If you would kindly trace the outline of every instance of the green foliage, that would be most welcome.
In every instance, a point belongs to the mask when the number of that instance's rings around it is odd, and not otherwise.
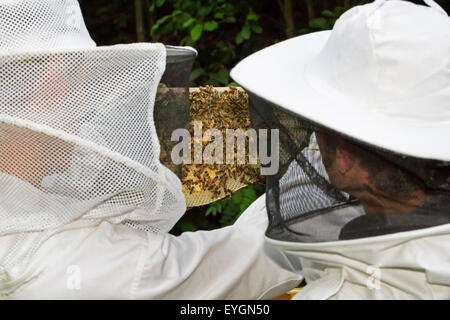
[[[225,226],[233,224],[239,217],[257,198],[263,194],[265,189],[264,186],[257,185],[255,186],[251,186],[241,190],[233,194],[229,199],[218,201],[209,205],[205,213],[206,216],[212,215],[213,216],[220,216],[220,225]]]
[[[245,4],[240,1],[210,0],[152,0],[149,11],[159,13],[158,8],[167,13],[157,19],[150,31],[150,35],[153,41],[167,42],[167,40],[176,38],[178,45],[186,45],[195,47],[200,53],[191,77],[191,86],[202,85],[226,86],[230,84],[229,71],[230,66],[236,57],[236,46],[242,45],[246,41],[250,40],[253,33],[261,34],[263,29],[259,22],[260,15],[256,14],[251,6],[252,0]]]
[[[79,0],[88,29],[96,42],[99,44],[107,44],[128,43],[136,39],[135,16],[135,12],[133,4],[134,1],[124,0],[96,0],[94,5],[92,0]]]
[[[210,31],[212,31],[216,30],[218,27],[218,23],[215,21],[208,21],[206,22],[205,22],[203,26],[204,30],[212,32]]]
[[[338,6],[331,10],[327,9],[322,11],[320,17],[309,20],[308,26],[300,29],[298,33],[300,34],[304,34],[316,31],[328,30],[332,29],[336,21],[345,11],[344,7]]]
[[[178,235],[184,232],[188,232],[200,230],[210,230],[232,225],[249,206],[259,197],[264,193],[265,187],[261,185],[257,185],[248,187],[237,192],[228,199],[215,202],[208,206],[200,207],[196,207],[188,210],[172,230],[171,234]]]
[[[235,40],[236,44],[240,44],[246,40],[250,40],[252,33],[262,33],[263,30],[262,27],[258,24],[260,16],[254,12],[252,8],[251,7],[249,12],[250,13],[248,13],[244,24],[241,30],[237,35]]]
[[[191,40],[196,41],[201,38],[203,30],[203,25],[201,24],[196,24],[190,31]]]

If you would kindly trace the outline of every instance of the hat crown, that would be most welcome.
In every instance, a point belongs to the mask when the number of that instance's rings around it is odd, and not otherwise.
[[[6,53],[17,52],[83,49],[95,47],[95,44],[91,38],[85,25],[79,4],[77,0],[2,0],[0,3],[0,52]]]
[[[448,105],[450,94],[450,20],[447,14],[433,2],[426,1],[427,4],[435,4],[430,7],[397,0],[379,0],[372,3],[354,8],[343,14],[336,24],[324,49],[313,64],[313,72],[318,71],[322,74],[327,74],[328,85],[336,92],[348,94],[358,102],[365,102],[381,112],[414,118],[421,117],[430,118],[443,117],[450,121],[450,112]]]

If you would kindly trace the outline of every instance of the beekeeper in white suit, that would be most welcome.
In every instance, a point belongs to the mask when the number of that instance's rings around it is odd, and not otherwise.
[[[265,244],[263,235],[267,224],[266,212],[250,209],[233,226],[209,232],[186,233],[177,238],[167,233],[184,213],[186,208],[180,180],[158,161],[160,148],[153,121],[153,107],[157,87],[165,68],[166,50],[162,44],[137,44],[97,47],[86,30],[77,0],[0,0],[0,298],[20,299],[245,299],[272,298],[298,285],[301,278],[285,255]]]
[[[320,32],[294,38],[257,52],[244,60],[232,70],[231,76],[249,92],[253,126],[279,129],[280,136],[280,172],[267,178],[266,200],[260,199],[253,206],[267,209],[271,218],[267,235],[271,243],[300,257],[307,284],[294,299],[450,299],[450,20],[446,12],[434,1],[429,0],[419,6],[408,1],[378,0],[368,4],[352,8],[340,17],[331,31]]]

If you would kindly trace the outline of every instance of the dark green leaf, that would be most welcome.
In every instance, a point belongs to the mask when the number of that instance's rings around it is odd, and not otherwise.
[[[199,77],[203,75],[205,72],[203,68],[198,68],[194,69],[191,73],[189,81],[193,82],[194,81]]]
[[[263,30],[261,26],[254,24],[253,26],[252,24],[252,28],[251,26],[253,32],[258,34],[262,33]]]
[[[184,232],[193,232],[197,231],[197,228],[193,222],[187,221],[183,221],[181,224],[181,231]]]
[[[155,10],[155,2],[152,2],[151,6],[149,7],[149,11],[152,12],[156,11]]]
[[[165,2],[165,0],[156,0],[155,5],[156,3],[156,7],[161,7]]]
[[[227,85],[228,83],[229,77],[229,73],[227,69],[221,69],[221,70],[215,73],[212,73],[210,77],[214,80],[218,81],[219,83],[223,85]]]
[[[205,21],[203,28],[205,29],[203,30],[209,31],[213,31],[217,29],[218,27],[218,23],[214,21],[207,21],[206,23]]]
[[[203,30],[203,25],[201,24],[196,24],[192,30],[191,28],[190,34],[193,41],[196,41],[201,38]]]
[[[174,10],[172,13],[172,17],[174,17],[178,15],[184,13],[180,10]]]
[[[205,17],[211,12],[212,8],[209,6],[207,7],[201,7],[198,12],[199,16],[203,18]]]
[[[246,40],[250,39],[251,35],[251,30],[249,26],[244,26],[241,32],[241,34],[242,38]]]
[[[172,17],[171,15],[167,15],[163,17],[158,20],[157,21],[152,27],[151,30],[151,34],[152,34],[163,24],[170,18]]]
[[[216,201],[216,202],[210,204],[207,209],[205,213],[205,216],[209,216],[211,214],[212,216],[216,216],[218,213],[222,213],[224,205],[224,202],[220,201]]]
[[[243,38],[241,34],[241,32],[239,32],[238,36],[237,34],[235,41],[237,45],[238,43],[238,45],[242,43],[244,39]]]
[[[239,208],[240,207],[233,203],[229,203],[226,207],[224,211],[220,220],[221,224],[224,226],[232,225],[239,217],[240,215]]]
[[[235,23],[236,22],[236,18],[234,17],[229,17],[224,21],[231,23]]]
[[[310,20],[309,25],[312,28],[318,30],[327,30],[330,28],[326,19],[322,17],[321,18],[317,18]]]
[[[224,13],[222,12],[218,12],[214,14],[214,18],[219,19],[223,19],[224,17]]]
[[[210,214],[214,216],[215,216],[217,212],[217,208],[215,206],[211,205],[210,205],[207,209],[205,213],[205,216],[209,216]]]
[[[327,10],[322,11],[322,15],[325,17],[332,18],[336,16],[336,14],[331,11],[327,9]]]
[[[247,20],[250,21],[258,21],[259,19],[259,15],[254,12],[251,10],[247,16]]]
[[[298,34],[303,35],[301,34],[306,34],[312,31],[310,30],[312,29],[306,28],[302,28],[298,30]]]
[[[182,27],[185,28],[186,28],[193,24],[196,20],[195,18],[191,18],[189,19],[185,22],[183,23]]]

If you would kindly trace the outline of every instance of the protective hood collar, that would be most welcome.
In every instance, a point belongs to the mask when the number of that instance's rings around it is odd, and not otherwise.
[[[450,262],[447,255],[450,250],[450,224],[420,230],[354,240],[318,243],[296,243],[279,241],[267,238],[268,242],[289,253],[299,256],[301,261],[307,286],[296,295],[295,299],[450,299]]]

